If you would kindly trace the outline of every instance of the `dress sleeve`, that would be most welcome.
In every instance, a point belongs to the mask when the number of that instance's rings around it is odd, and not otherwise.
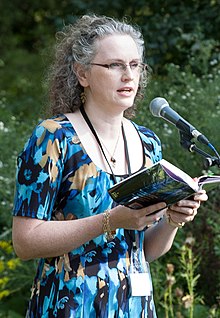
[[[18,156],[17,161],[16,182],[13,215],[16,216],[23,216],[45,220],[50,220],[56,198],[56,196],[61,184],[66,148],[66,137],[60,124],[54,120],[48,120],[50,119],[44,121],[36,127],[20,155]]]

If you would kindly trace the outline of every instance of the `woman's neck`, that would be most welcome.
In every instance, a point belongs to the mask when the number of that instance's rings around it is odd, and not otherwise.
[[[103,140],[113,139],[117,138],[123,119],[123,112],[115,114],[112,111],[108,112],[105,108],[91,107],[84,105],[84,109],[89,119],[92,124],[98,135],[102,137]]]

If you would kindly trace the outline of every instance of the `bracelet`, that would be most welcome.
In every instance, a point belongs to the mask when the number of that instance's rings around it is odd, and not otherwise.
[[[115,230],[111,230],[110,221],[110,211],[109,209],[105,211],[104,210],[103,217],[103,231],[105,235],[107,241],[112,240],[114,239],[116,232]]]
[[[166,213],[165,215],[167,224],[169,224],[174,227],[177,228],[181,228],[186,224],[183,222],[176,222],[172,220],[171,215]]]

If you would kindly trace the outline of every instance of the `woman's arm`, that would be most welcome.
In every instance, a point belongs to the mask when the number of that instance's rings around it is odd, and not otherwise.
[[[54,221],[46,221],[27,217],[15,216],[13,219],[12,235],[14,248],[16,253],[21,259],[25,260],[42,257],[45,258],[58,256],[71,251],[79,247],[90,240],[104,233],[103,228],[103,213],[96,215],[76,220]],[[110,226],[113,231],[118,228],[135,229],[143,229],[146,225],[154,222],[162,216],[162,212],[146,217],[146,208],[144,209],[134,211],[134,210],[121,206],[117,206],[110,211]],[[165,207],[165,203],[160,203],[147,208],[148,213],[158,210]]]
[[[81,219],[60,221],[46,221],[24,217],[15,216],[13,219],[13,225],[12,232],[14,249],[18,256],[25,260],[42,257],[54,257],[68,252],[79,247],[90,240],[103,234],[103,213],[97,215]],[[165,211],[165,203],[160,203],[135,211],[123,206],[117,206],[110,211],[110,226],[112,230],[120,228],[135,230],[142,230],[162,217]],[[146,231],[145,240],[145,253],[148,261],[152,261],[168,251],[172,245],[177,229],[171,225],[166,223],[163,218],[157,225],[151,227]],[[172,215],[173,222],[187,222],[193,220],[201,201],[205,201],[207,197],[204,191],[200,194],[197,194],[193,200],[183,200],[172,206],[166,212]],[[152,214],[151,213],[159,210],[159,212]]]
[[[182,223],[189,222],[193,220],[197,213],[197,211],[200,206],[200,202],[205,201],[208,199],[205,191],[202,191],[194,195],[194,200],[182,200],[175,204],[169,207],[166,212],[166,215],[171,218],[172,222],[171,223],[167,222],[167,218],[164,216],[160,222],[153,226],[148,229],[145,233],[145,244],[144,248],[147,261],[150,262],[158,258],[162,255],[169,251],[172,245],[179,226]]]
[[[103,233],[102,222],[102,214],[77,220],[53,221],[47,221],[24,217],[17,216],[13,217],[12,237],[13,241],[13,245],[16,253],[21,259],[25,260],[42,257],[45,258],[58,256],[77,248],[86,242],[102,234]]]

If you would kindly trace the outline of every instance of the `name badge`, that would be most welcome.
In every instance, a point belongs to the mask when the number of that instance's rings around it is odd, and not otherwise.
[[[131,290],[131,295],[134,296],[150,296],[152,291],[152,282],[148,272],[141,273],[137,273],[131,273],[129,274]]]

